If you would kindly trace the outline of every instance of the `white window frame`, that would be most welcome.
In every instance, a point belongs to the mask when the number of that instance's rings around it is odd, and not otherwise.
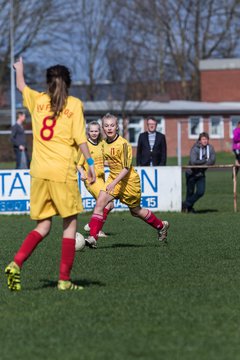
[[[191,139],[198,139],[200,133],[203,132],[203,118],[200,116],[190,116],[188,119],[188,138]],[[191,134],[191,120],[193,119],[195,118],[199,119],[199,133],[197,134]]]
[[[210,139],[220,139],[224,138],[224,124],[223,117],[221,116],[210,116],[209,119],[209,133]],[[212,120],[214,120],[215,119],[219,119],[220,121],[219,126],[220,124],[220,134],[212,134]]]
[[[165,135],[165,118],[161,116],[155,116],[157,117],[153,117],[157,120],[157,127],[156,131],[160,132]]]
[[[240,115],[232,115],[234,116],[230,116],[229,127],[229,138],[232,139],[233,137],[233,131],[236,127],[238,122],[240,121]],[[233,124],[233,119],[235,122],[236,120],[236,124],[234,127]],[[235,117],[235,120],[234,119]]]
[[[131,124],[131,117],[129,117],[128,128],[128,137],[129,141],[132,146],[137,146],[138,140],[139,135],[144,131],[144,119],[141,117],[139,117],[139,123],[133,122]],[[138,129],[139,127],[139,132],[135,137],[135,141],[133,142],[130,141],[129,130],[130,129]],[[137,116],[132,117],[135,119],[138,118]]]

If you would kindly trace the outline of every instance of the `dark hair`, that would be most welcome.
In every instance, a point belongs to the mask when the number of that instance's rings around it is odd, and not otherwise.
[[[50,99],[51,110],[53,113],[53,117],[58,117],[61,112],[65,106],[68,95],[68,90],[71,84],[71,77],[70,72],[66,66],[60,65],[54,65],[56,66],[49,67],[46,72],[46,80],[48,87],[48,92]]]
[[[147,116],[146,120],[148,121],[151,120],[155,121],[157,124],[157,119],[155,117],[151,116]]]
[[[17,117],[17,119],[21,116],[25,115],[25,112],[21,111],[18,111],[16,115]]]
[[[198,142],[199,141],[200,141],[202,137],[206,137],[209,141],[209,136],[207,132],[203,132],[199,134]]]

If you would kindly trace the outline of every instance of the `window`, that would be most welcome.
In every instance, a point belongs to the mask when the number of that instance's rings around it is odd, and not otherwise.
[[[144,128],[144,122],[143,118],[137,117],[131,117],[129,118],[128,129],[128,138],[131,145],[136,146],[138,141],[138,138],[141,132],[143,132]]]
[[[197,139],[200,133],[203,132],[203,120],[201,117],[197,116],[192,116],[194,117],[190,117],[188,121],[188,137],[191,139]]]
[[[157,127],[157,131],[162,133],[165,134],[165,121],[163,117],[155,117],[155,119],[156,119],[158,123]]]
[[[223,138],[224,136],[224,125],[223,118],[220,116],[211,116],[209,120],[209,132],[210,138],[214,138],[216,139]]]
[[[240,122],[240,115],[235,115],[237,116],[231,116],[229,126],[229,137],[232,138],[233,138],[233,131],[237,126],[238,122]]]

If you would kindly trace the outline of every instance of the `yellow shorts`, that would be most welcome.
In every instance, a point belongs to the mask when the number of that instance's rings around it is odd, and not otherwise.
[[[140,179],[138,174],[134,172],[134,174],[127,176],[115,186],[114,190],[115,191],[109,195],[111,195],[115,198],[119,199],[122,203],[126,204],[129,208],[134,208],[140,206],[141,200],[141,192]],[[107,185],[113,181],[113,179],[109,176],[106,183],[105,184],[105,190]]]
[[[30,217],[34,220],[42,220],[51,217],[55,215],[59,215],[63,218],[78,214],[83,211],[82,201],[80,193],[78,187],[77,181],[70,181],[66,183],[58,182],[36,178],[31,178],[30,203]]]
[[[96,199],[98,198],[100,191],[105,189],[105,182],[103,177],[97,177],[96,180],[96,182],[90,185],[89,186],[88,181],[86,181],[84,182],[87,189],[92,196]]]

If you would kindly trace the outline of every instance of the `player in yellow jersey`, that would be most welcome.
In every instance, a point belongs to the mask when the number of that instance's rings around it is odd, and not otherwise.
[[[22,93],[24,106],[29,110],[32,119],[33,139],[33,149],[32,160],[30,168],[31,180],[30,207],[30,217],[38,222],[35,229],[29,233],[11,263],[6,267],[5,272],[7,276],[9,290],[21,290],[20,273],[22,266],[37,246],[50,232],[52,221],[52,216],[59,214],[63,219],[63,231],[62,248],[58,286],[58,290],[82,290],[81,286],[71,283],[70,276],[75,254],[75,241],[77,221],[77,214],[82,211],[82,203],[77,184],[77,153],[79,147],[89,164],[88,174],[90,183],[95,182],[94,162],[90,155],[85,134],[85,124],[81,100],[67,95],[71,82],[71,77],[69,71],[65,66],[59,65],[53,66],[47,69],[47,93],[41,93],[31,89],[25,84],[23,62],[21,58],[14,65],[16,70],[17,88]]]
[[[158,231],[158,239],[161,241],[165,241],[167,237],[167,233],[169,226],[169,222],[158,219],[150,210],[142,208],[140,205],[141,195],[140,178],[136,171],[132,165],[132,149],[130,144],[125,139],[118,135],[118,121],[116,117],[110,114],[106,114],[102,120],[102,125],[106,136],[106,140],[104,143],[104,156],[110,168],[110,173],[106,183],[105,189],[100,192],[94,211],[89,224],[90,228],[90,236],[86,240],[87,246],[94,248],[96,247],[96,242],[98,238],[98,234],[103,225],[103,210],[109,202],[116,198],[120,199],[120,201],[128,206],[132,215],[138,217],[146,222]]]
[[[104,160],[104,154],[103,149],[104,143],[101,138],[101,129],[99,124],[97,121],[93,121],[88,124],[87,128],[88,142],[88,146],[95,165],[96,179],[96,183],[90,184],[87,178],[88,165],[83,155],[82,154],[79,161],[77,166],[79,173],[80,171],[81,178],[90,194],[96,199],[99,197],[100,190],[104,189],[105,185]],[[103,209],[103,221],[105,222],[107,218],[108,214],[114,206],[112,201]],[[101,229],[97,237],[105,237],[107,236]],[[84,226],[85,231],[89,232],[90,230],[89,223]]]

